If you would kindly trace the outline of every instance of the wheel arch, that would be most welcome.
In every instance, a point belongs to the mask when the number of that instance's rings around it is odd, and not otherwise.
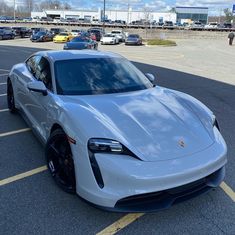
[[[52,134],[55,130],[60,129],[64,131],[65,132],[64,128],[59,124],[58,123],[54,123],[51,128],[50,130],[50,134]]]

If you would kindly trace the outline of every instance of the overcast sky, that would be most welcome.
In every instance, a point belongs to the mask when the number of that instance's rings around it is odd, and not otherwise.
[[[227,8],[231,9],[233,4],[235,4],[235,0],[168,0],[164,1],[160,0],[106,0],[106,7],[114,9],[128,9],[128,3],[133,10],[142,9],[145,7],[149,7],[153,11],[167,11],[176,6],[196,6],[209,7],[209,11],[211,15],[217,14],[221,14],[222,9]],[[103,7],[103,0],[59,0],[62,2],[66,2],[70,3],[73,7],[73,9],[82,9],[80,8],[92,9],[100,7]],[[19,5],[23,4],[25,0],[16,0],[16,3]],[[13,0],[6,0],[4,1],[9,3],[9,4],[13,3]]]

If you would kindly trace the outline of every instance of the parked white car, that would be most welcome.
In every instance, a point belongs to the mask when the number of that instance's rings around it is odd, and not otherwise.
[[[104,35],[103,35],[101,39],[101,41],[100,39],[102,45],[105,44],[114,44],[112,45],[117,44],[119,43],[119,41],[118,37],[114,34],[109,33]]]
[[[82,31],[83,30],[78,29],[75,29],[71,30],[71,33],[74,37],[79,36]]]
[[[120,30],[115,30],[111,31],[111,33],[112,34],[116,35],[119,41],[120,42],[124,42],[125,41],[125,37],[124,33]]]
[[[196,196],[220,185],[225,175],[225,165],[227,161],[227,148],[214,114],[198,100],[184,93],[155,85],[153,74],[144,74],[129,61],[120,55],[108,52],[92,50],[50,51],[38,52],[32,55],[24,62],[13,66],[9,74],[7,82],[7,99],[10,112],[20,111],[26,119],[39,138],[45,145],[45,155],[49,172],[59,187],[68,193],[77,193],[80,197],[99,208],[122,212],[151,212],[169,207],[175,204]],[[204,198],[206,205],[206,200],[213,200],[213,192],[210,197]]]
[[[205,26],[206,29],[214,29],[219,28],[220,25],[216,22],[212,22],[210,23],[209,23],[206,25]]]

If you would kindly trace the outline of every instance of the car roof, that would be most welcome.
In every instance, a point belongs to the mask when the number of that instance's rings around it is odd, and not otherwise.
[[[47,57],[54,62],[56,61],[65,60],[79,59],[96,58],[122,58],[122,56],[118,54],[110,52],[104,52],[93,50],[62,50],[58,51],[41,51],[34,54],[34,55],[38,55],[42,56]]]

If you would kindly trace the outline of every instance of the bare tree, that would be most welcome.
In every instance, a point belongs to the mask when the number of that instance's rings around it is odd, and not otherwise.
[[[25,5],[26,11],[26,12],[31,13],[33,10],[34,1],[32,0],[25,0],[25,3],[26,7]]]
[[[65,2],[63,5],[63,9],[68,10],[72,9],[72,8],[70,4]]]
[[[230,23],[234,18],[232,11],[228,8],[227,8],[225,9],[224,10],[225,18],[226,22],[229,22]]]

